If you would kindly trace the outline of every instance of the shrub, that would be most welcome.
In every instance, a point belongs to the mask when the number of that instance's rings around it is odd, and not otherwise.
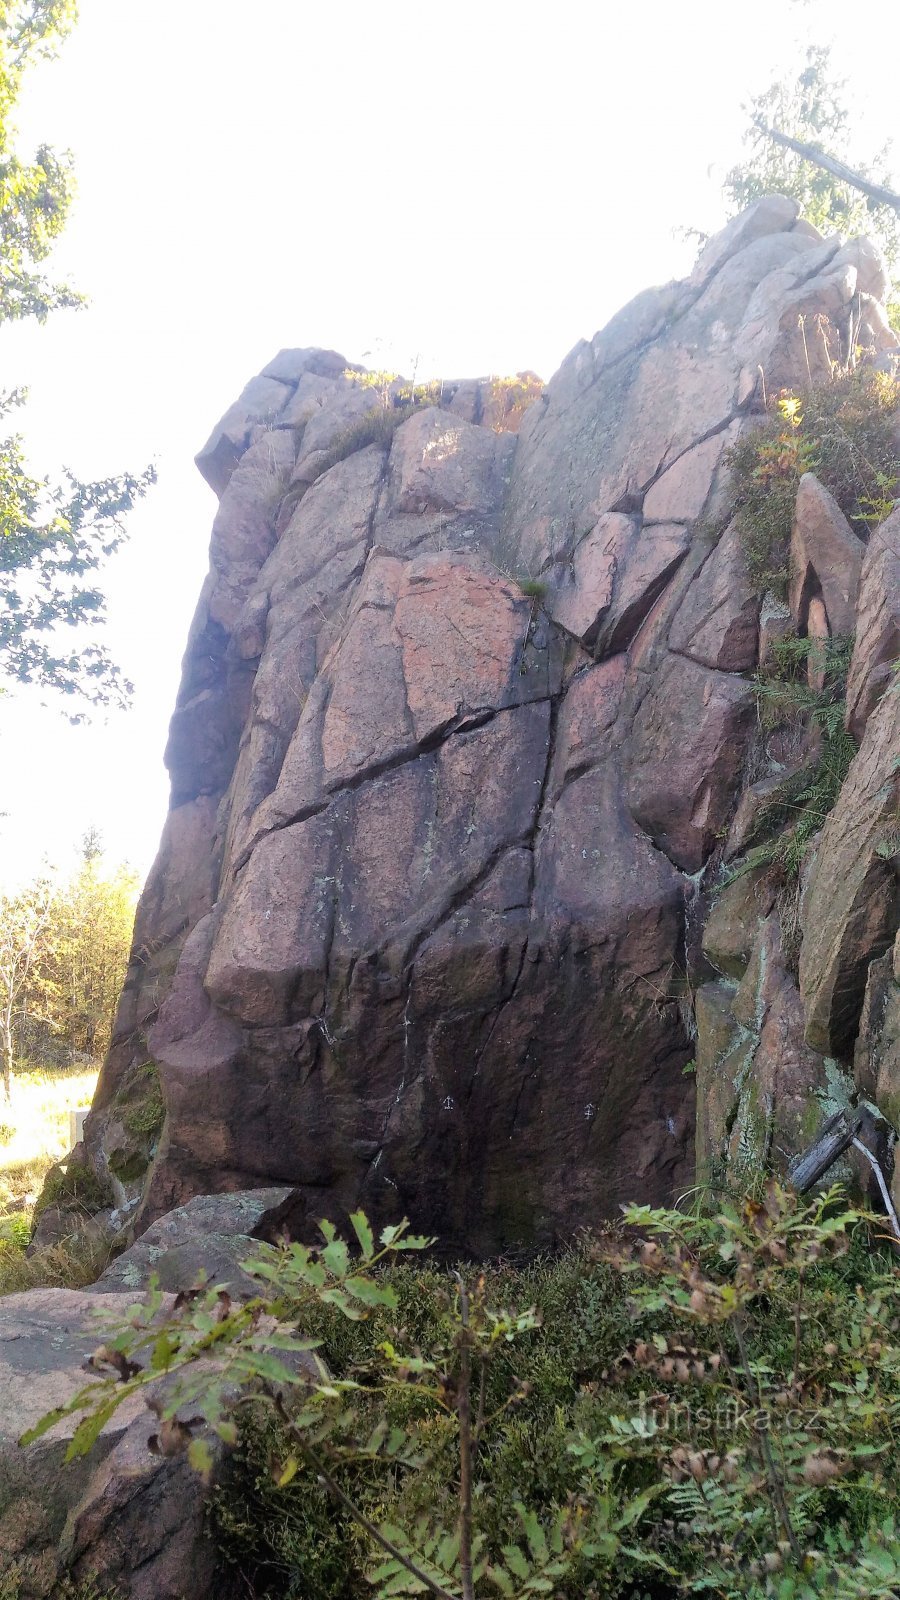
[[[517,432],[526,411],[543,392],[543,381],[533,372],[522,372],[514,375],[495,377],[490,382],[484,405],[484,422],[495,432]]]
[[[258,1299],[236,1307],[221,1288],[197,1286],[167,1318],[154,1290],[91,1358],[96,1380],[25,1439],[37,1437],[66,1411],[83,1413],[69,1454],[82,1454],[119,1403],[168,1371],[172,1386],[153,1401],[163,1453],[185,1451],[198,1471],[210,1469],[209,1445],[192,1417],[199,1408],[235,1455],[215,1500],[219,1537],[260,1594],[348,1597],[431,1592],[443,1597],[556,1595],[560,1600],[693,1593],[787,1600],[893,1595],[900,1577],[898,1469],[900,1465],[900,1277],[871,1234],[878,1221],[847,1207],[838,1191],[801,1203],[771,1183],[759,1199],[715,1213],[629,1209],[629,1242],[614,1234],[519,1270],[501,1264],[481,1272],[404,1266],[398,1252],[428,1244],[387,1228],[378,1247],[362,1214],[351,1218],[360,1250],[355,1256],[327,1223],[321,1247],[263,1248],[252,1267],[264,1288]],[[252,1416],[239,1438],[233,1414],[235,1382],[250,1383],[240,1410]]]
[[[890,511],[900,478],[893,418],[900,404],[900,382],[866,367],[838,374],[831,383],[813,387],[801,396],[787,392],[779,395],[764,423],[741,439],[729,452],[735,510],[742,534],[751,578],[761,594],[770,590],[782,600],[787,594],[789,541],[796,493],[802,473],[814,471],[864,538]]]

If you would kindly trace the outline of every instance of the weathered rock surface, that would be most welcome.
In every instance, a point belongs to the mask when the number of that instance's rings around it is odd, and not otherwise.
[[[690,587],[673,621],[669,636],[670,648],[708,667],[733,672],[749,672],[755,667],[759,648],[760,598],[749,581],[739,527],[733,523],[711,552],[700,573]]]
[[[897,862],[900,851],[900,767],[900,694],[886,695],[868,720],[862,743],[835,806],[826,820],[803,904],[799,977],[806,1018],[806,1037],[813,1046],[831,1055],[852,1055],[865,993],[869,963],[884,953],[894,940],[900,907]]]
[[[64,1457],[78,1418],[65,1418],[25,1451],[16,1441],[48,1411],[67,1402],[87,1381],[82,1362],[102,1340],[101,1312],[119,1321],[134,1297],[123,1293],[100,1297],[89,1291],[47,1289],[12,1295],[0,1301],[0,1573],[16,1580],[22,1600],[50,1600],[60,1593],[62,1574],[91,1579],[134,1600],[226,1600],[232,1592],[205,1521],[206,1488],[183,1457],[174,1459],[152,1454],[147,1445],[157,1421],[139,1396],[132,1396],[103,1428],[89,1455],[64,1465]]]
[[[897,509],[872,532],[861,569],[855,645],[847,686],[847,725],[857,741],[861,741],[869,715],[890,682],[893,669],[900,656],[900,509]]]
[[[232,1297],[259,1294],[260,1284],[241,1269],[241,1263],[253,1255],[253,1238],[267,1236],[267,1223],[275,1218],[293,1191],[287,1188],[271,1188],[215,1195],[201,1195],[155,1221],[131,1246],[113,1260],[92,1287],[93,1294],[133,1293],[147,1288],[153,1276],[164,1292],[178,1293],[198,1283],[203,1274],[207,1283],[224,1283]]]
[[[784,1174],[791,1156],[811,1141],[821,1123],[846,1101],[852,1085],[835,1064],[812,1049],[803,1038],[803,1006],[794,980],[785,967],[779,916],[774,910],[760,923],[746,971],[738,986],[722,981],[704,986],[697,998],[697,1161],[700,1180],[715,1180],[727,1167],[738,1182],[768,1168]]]
[[[870,964],[855,1054],[855,1074],[857,1085],[866,1097],[875,1101],[895,1130],[900,1122],[900,933],[892,950]]]
[[[705,919],[702,937],[703,952],[714,967],[726,977],[737,980],[743,977],[749,964],[761,921],[768,916],[774,905],[777,890],[767,867],[745,871],[726,885],[716,896]]]
[[[407,416],[402,384],[377,394],[334,351],[282,351],[219,423],[199,462],[221,497],[168,750],[174,805],[139,914],[134,955],[85,1142],[85,1158],[113,1182],[117,1211],[140,1231],[199,1191],[291,1185],[290,1226],[363,1203],[376,1217],[408,1214],[452,1250],[546,1243],[636,1197],[661,1201],[692,1177],[694,1114],[684,979],[697,943],[687,917],[698,877],[719,862],[741,792],[808,758],[767,747],[765,768],[750,770],[758,742],[751,673],[760,653],[759,607],[728,510],[728,450],[760,407],[759,369],[769,392],[828,373],[822,340],[805,350],[799,318],[822,317],[835,354],[853,319],[865,319],[876,357],[897,345],[874,305],[880,266],[867,245],[820,240],[781,196],[761,200],[708,245],[689,281],[642,294],[591,341],[582,341],[527,410],[503,408],[485,381],[448,385]],[[850,948],[835,924],[857,869],[840,859],[841,888],[807,925],[802,987],[811,1044],[803,1046],[794,980],[771,951],[751,1079],[765,1112],[764,1150],[786,1150],[821,1073],[820,1048],[851,1053],[869,966],[888,946],[886,890]],[[805,630],[815,601],[832,633],[852,631],[863,546],[806,478],[795,534],[795,613]],[[159,1071],[166,1123],[141,1142],[128,1111],[145,1096],[149,1062]],[[872,554],[862,590],[869,615],[884,620],[893,604],[893,568]],[[890,622],[876,619],[857,670],[859,684],[875,682],[889,651]],[[757,928],[713,939],[727,972],[752,964]],[[869,777],[885,785],[886,733]],[[763,649],[777,628],[771,604],[763,611]],[[872,791],[870,853],[881,864]],[[819,859],[832,860],[838,841],[826,830]]]

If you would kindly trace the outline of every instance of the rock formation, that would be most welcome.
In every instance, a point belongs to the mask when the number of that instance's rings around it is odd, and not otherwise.
[[[64,1579],[85,1581],[85,1591],[141,1600],[235,1600],[242,1588],[221,1558],[207,1513],[208,1488],[184,1456],[150,1448],[159,1423],[142,1394],[131,1394],[103,1426],[88,1455],[68,1462],[65,1457],[79,1418],[70,1414],[24,1451],[18,1445],[19,1436],[86,1386],[85,1358],[103,1342],[105,1327],[123,1320],[153,1271],[167,1290],[189,1289],[195,1282],[199,1264],[238,1291],[252,1288],[236,1263],[254,1253],[252,1241],[286,1197],[286,1190],[266,1190],[254,1194],[201,1197],[167,1218],[114,1263],[91,1290],[35,1289],[0,1299],[0,1576],[19,1600],[61,1600]],[[204,1430],[218,1472],[224,1448],[212,1430]],[[161,1309],[170,1311],[175,1295],[167,1293]]]
[[[220,502],[167,750],[173,802],[139,910],[131,964],[84,1142],[70,1157],[83,1228],[129,1244],[90,1291],[37,1290],[5,1300],[0,1338],[0,1557],[30,1600],[48,1600],[62,1571],[173,1600],[189,1571],[195,1600],[229,1592],[204,1519],[204,1488],[183,1461],[149,1454],[150,1414],[134,1400],[105,1426],[88,1459],[60,1473],[71,1418],[22,1454],[16,1434],[76,1389],[99,1307],[117,1315],[154,1272],[165,1292],[189,1288],[200,1268],[244,1294],[249,1238],[303,1233],[359,1204],[385,1221],[406,1214],[451,1252],[545,1245],[635,1199],[661,1203],[695,1181],[783,1168],[836,1107],[863,1099],[900,1129],[900,691],[900,508],[861,535],[813,471],[795,493],[784,604],[752,572],[728,456],[780,388],[830,380],[831,361],[856,355],[890,373],[899,347],[883,313],[884,270],[868,241],[821,240],[783,197],[759,201],[707,245],[689,281],[642,294],[589,343],[579,343],[544,390],[533,377],[413,387],[370,377],[328,350],[283,350],[227,412],[197,460]],[[764,722],[758,671],[806,638],[802,683],[824,690],[830,640],[854,634],[845,711]],[[826,738],[842,738],[843,765],[789,894],[775,864],[795,813],[821,777]],[[39,1240],[72,1231],[63,1198],[42,1213]]]
[[[795,529],[791,608],[800,632],[835,634],[864,618],[851,673],[850,727],[862,748],[820,844],[804,900],[799,987],[782,949],[778,909],[761,876],[732,884],[702,947],[698,931],[722,857],[739,857],[783,763],[750,770],[757,715],[750,675],[788,613],[754,591],[729,505],[728,453],[779,387],[827,378],[849,335],[888,364],[897,343],[880,308],[884,273],[867,241],[821,240],[784,197],[756,203],[706,246],[689,280],[643,293],[590,342],[580,342],[522,415],[490,381],[379,388],[333,351],[283,350],[230,408],[197,459],[220,501],[166,755],[172,805],[138,915],[133,957],[82,1152],[136,1232],[197,1193],[290,1184],[290,1226],[361,1204],[377,1217],[407,1215],[454,1251],[545,1244],[635,1198],[661,1202],[694,1180],[696,1055],[702,1167],[737,1143],[777,1159],[819,1118],[853,1057],[862,1016],[877,1031],[896,916],[896,870],[884,840],[893,825],[900,697],[884,694],[898,623],[896,516],[865,549],[821,485],[805,479]],[[885,1049],[871,1041],[865,1071],[883,1076]],[[161,1084],[164,1122],[142,1114]]]

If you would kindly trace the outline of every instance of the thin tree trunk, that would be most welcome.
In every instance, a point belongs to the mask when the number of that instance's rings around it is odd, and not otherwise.
[[[768,125],[760,119],[756,119],[756,125],[767,137],[863,193],[878,204],[900,212],[900,195],[884,186],[875,183],[855,171],[839,160],[814,146],[804,143]]]
[[[11,1098],[11,1086],[13,1063],[13,1040],[11,1016],[7,1013],[4,1017],[2,1025],[3,1041],[3,1083],[5,1099],[9,1102]]]

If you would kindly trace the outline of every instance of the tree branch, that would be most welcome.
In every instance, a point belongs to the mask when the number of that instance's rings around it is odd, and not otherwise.
[[[760,131],[776,143],[788,149],[864,194],[877,204],[886,206],[900,213],[900,194],[869,180],[840,161],[815,147],[800,141],[768,125],[760,118],[755,118],[755,124]]]

